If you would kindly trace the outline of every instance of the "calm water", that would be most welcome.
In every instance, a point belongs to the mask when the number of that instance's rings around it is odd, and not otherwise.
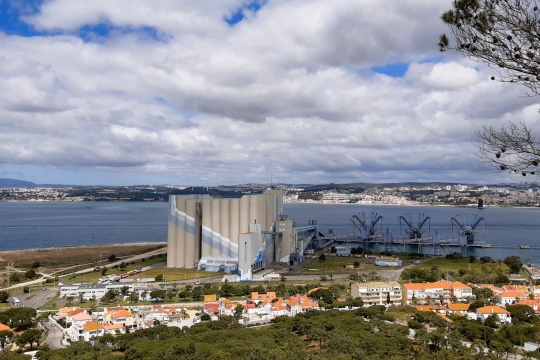
[[[167,238],[168,203],[130,203],[102,203],[96,202],[64,203],[0,202],[0,251],[22,249],[51,247],[144,242],[164,242]],[[503,258],[509,255],[518,255],[525,261],[530,261],[536,264],[540,263],[540,209],[534,208],[488,208],[481,210],[470,208],[406,206],[349,205],[329,204],[284,204],[284,212],[300,225],[307,224],[308,220],[317,220],[322,231],[327,232],[330,228],[336,233],[352,233],[354,229],[350,219],[352,215],[364,212],[368,220],[373,212],[383,215],[383,219],[378,224],[378,232],[385,231],[388,227],[394,237],[406,237],[405,226],[400,228],[398,216],[410,214],[415,225],[418,221],[418,213],[432,218],[424,227],[425,234],[439,232],[443,238],[452,237],[452,228],[449,218],[456,217],[469,225],[475,216],[485,217],[485,226],[479,225],[476,239],[493,245],[513,246],[526,245],[539,248],[526,250],[504,248],[474,249],[473,254],[491,256],[495,259]],[[454,235],[458,232],[454,225]]]

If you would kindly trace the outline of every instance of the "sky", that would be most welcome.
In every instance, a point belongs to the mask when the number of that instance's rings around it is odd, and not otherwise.
[[[432,181],[475,183],[519,182],[525,178],[507,173],[499,174],[479,163],[474,149],[475,131],[486,125],[498,128],[519,120],[540,132],[540,99],[521,97],[518,87],[489,80],[494,71],[451,52],[440,53],[437,46],[438,36],[448,30],[438,17],[451,7],[451,0],[202,0],[91,0],[0,0],[0,176],[36,182],[81,185],[132,185],[136,184],[229,185],[254,182],[317,183]]]

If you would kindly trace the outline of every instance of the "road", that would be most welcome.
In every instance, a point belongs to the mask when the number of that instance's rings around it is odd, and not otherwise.
[[[144,258],[154,255],[162,254],[167,252],[167,247],[149,252],[144,254],[136,255],[114,262],[108,263],[106,267],[111,267],[115,265],[119,265],[123,262],[130,262]],[[39,273],[44,277],[39,279],[38,279],[16,284],[17,285],[11,286],[1,290],[7,290],[19,288],[26,286],[36,285],[39,284],[41,285],[46,278],[50,278],[52,275],[43,274]],[[82,269],[68,274],[62,275],[62,277],[69,276],[75,274],[82,274],[95,271],[95,266],[90,267]],[[75,268],[74,266],[70,268]],[[77,268],[81,266],[75,267]]]
[[[62,330],[57,326],[52,326],[52,324],[56,324],[55,320],[50,319],[49,322],[42,323],[42,328],[48,331],[48,335],[45,342],[49,345],[50,349],[60,349],[66,347],[61,344],[63,334]]]

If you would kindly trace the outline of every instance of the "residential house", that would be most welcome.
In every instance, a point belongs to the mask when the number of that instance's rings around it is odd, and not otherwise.
[[[529,294],[521,291],[504,291],[502,292],[497,295],[500,299],[499,305],[503,306],[507,304],[514,304],[522,300],[530,299],[529,298]]]
[[[59,319],[66,319],[67,313],[71,312],[80,308],[76,307],[63,307],[65,308],[61,308],[58,310],[57,317]]]
[[[454,282],[443,280],[432,283],[407,283],[402,285],[403,304],[408,305],[414,300],[420,303],[427,303],[431,301],[437,301],[450,302],[454,296],[457,300],[468,298],[466,297],[472,297],[472,289],[468,286],[458,281]]]
[[[465,316],[469,310],[470,304],[455,303],[451,303],[447,305],[448,309],[447,315],[448,314],[452,314],[460,316]]]
[[[355,283],[351,285],[351,297],[356,298],[360,297],[363,301],[365,306],[378,305],[386,305],[389,297],[391,304],[401,305],[402,299],[402,288],[400,284],[396,282],[367,282],[365,283]]]
[[[126,310],[122,307],[116,307],[114,308],[106,308],[104,316],[104,323],[111,325],[121,325],[130,328],[136,326],[135,319],[134,315],[130,311]]]
[[[115,335],[124,334],[126,333],[126,329],[123,325],[119,324],[105,324],[104,326],[107,334]]]
[[[66,318],[66,319],[71,325],[68,331],[70,336],[72,340],[84,340],[85,332],[84,325],[92,320],[91,316],[85,312],[81,312],[76,314],[72,316],[69,313]]]
[[[66,313],[64,319],[65,319],[66,327],[70,327],[72,323],[73,319],[74,316],[78,314],[82,313],[86,314],[86,310],[81,308],[75,308],[75,309]]]
[[[483,322],[491,315],[493,314],[497,315],[500,323],[504,323],[511,324],[511,319],[510,312],[499,306],[486,306],[477,309],[476,313],[479,320]]]
[[[275,292],[252,292],[251,295],[251,300],[257,303],[264,303],[271,302],[274,298],[275,300],[276,296]]]
[[[271,313],[274,317],[287,315],[287,305],[284,299],[280,298],[275,302],[274,302],[270,308]]]
[[[286,303],[287,305],[287,311],[289,316],[293,317],[300,313],[306,312],[310,310],[318,310],[320,309],[317,301],[310,297],[297,294],[297,295],[289,297]]]
[[[104,335],[105,333],[105,327],[100,323],[96,321],[91,321],[84,323],[83,328],[82,338],[86,341],[90,341],[91,338],[96,337],[100,337]]]

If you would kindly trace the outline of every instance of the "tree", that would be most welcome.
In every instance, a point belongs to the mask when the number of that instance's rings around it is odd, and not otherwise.
[[[155,277],[155,281],[158,282],[159,282],[163,281],[164,277],[163,279],[163,274],[159,274]]]
[[[6,303],[9,297],[9,293],[7,291],[3,290],[1,291],[0,292],[0,302],[2,303]]]
[[[28,286],[24,286],[26,287],[23,287],[23,293],[29,293],[30,291],[29,287]]]
[[[320,254],[318,259],[322,261],[325,261],[326,259],[326,257],[324,253],[322,253]]]
[[[150,292],[150,297],[159,301],[159,299],[165,299],[166,295],[166,292],[163,290],[154,290]]]
[[[15,341],[18,346],[23,347],[27,344],[29,344],[31,349],[33,348],[33,343],[37,343],[38,347],[40,342],[42,331],[37,329],[30,329],[21,334],[22,335],[17,336]]]
[[[360,263],[357,261],[356,260],[353,264],[354,268],[359,268],[360,267]]]
[[[390,293],[387,293],[386,303],[389,304],[390,304],[391,300],[390,295]]]
[[[117,260],[117,259],[116,255],[112,254],[108,257],[108,261],[111,262],[113,262]]]
[[[173,301],[171,300],[175,297],[175,293],[171,290],[169,290],[166,294],[166,296],[170,303],[170,301]]]
[[[235,318],[238,319],[242,316],[244,309],[242,305],[240,304],[239,304],[235,307],[234,314]]]
[[[537,20],[540,12],[535,0],[506,0],[502,1],[480,0],[455,0],[452,8],[441,16],[444,23],[449,26],[456,44],[451,45],[448,37],[444,34],[440,36],[439,45],[441,51],[452,49],[475,61],[496,69],[498,76],[492,76],[491,80],[514,83],[521,87],[524,95],[531,96],[540,94],[540,69],[538,61],[540,57],[540,25]],[[497,168],[501,172],[507,170],[520,173],[524,176],[533,175],[538,171],[540,162],[540,146],[525,123],[511,123],[508,128],[503,127],[499,130],[484,126],[483,130],[475,132],[480,140],[476,145],[482,162]]]
[[[136,292],[132,292],[130,295],[129,299],[131,303],[135,303],[138,302],[139,298],[138,294]]]
[[[35,261],[32,265],[32,267],[33,269],[38,268],[40,267],[40,263],[39,261]]]
[[[108,270],[108,268],[104,267],[101,272],[102,276],[105,276]]]
[[[116,299],[117,295],[116,291],[113,290],[113,289],[109,289],[101,299],[101,302],[106,303],[110,303],[112,302]]]
[[[518,274],[521,269],[523,265],[519,257],[517,256],[508,256],[510,257],[506,257],[503,261],[509,268],[511,273]]]
[[[477,258],[473,255],[470,255],[469,257],[469,261],[470,263],[474,263],[476,259]]]

